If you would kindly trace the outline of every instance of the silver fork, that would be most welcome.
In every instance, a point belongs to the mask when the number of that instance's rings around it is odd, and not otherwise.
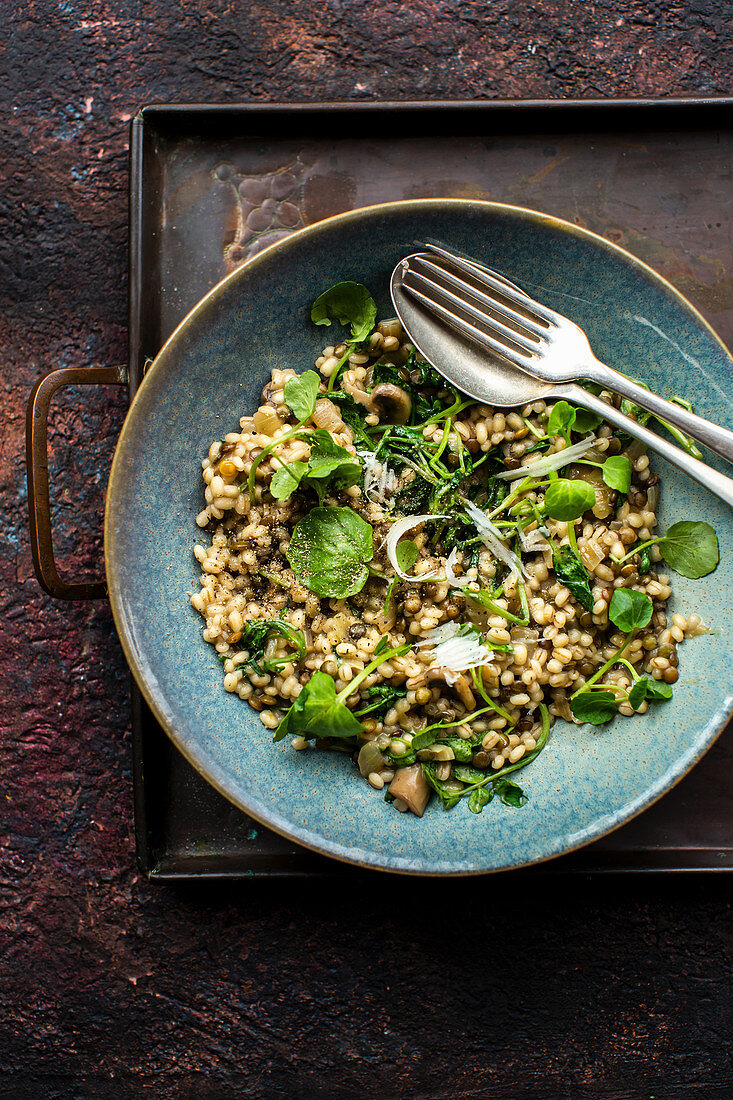
[[[572,321],[534,299],[497,272],[440,247],[428,243],[427,248],[434,257],[416,254],[403,261],[401,277],[403,289],[463,336],[533,377],[549,383],[567,382],[577,379],[590,380],[625,397],[690,435],[728,461],[733,463],[733,432],[656,395],[597,359],[583,330]]]

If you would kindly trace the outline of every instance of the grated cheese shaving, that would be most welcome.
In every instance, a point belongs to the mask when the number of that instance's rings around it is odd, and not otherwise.
[[[515,470],[508,470],[494,475],[497,480],[515,480],[529,476],[543,476],[548,473],[559,469],[571,463],[593,448],[597,441],[594,434],[585,439],[557,453],[545,457],[534,463],[527,466],[522,466]]]
[[[504,563],[517,578],[521,579],[522,574],[526,575],[525,567],[513,552],[503,545],[503,537],[501,533],[480,509],[468,500],[465,506],[467,515],[473,521],[484,544],[497,559]]]

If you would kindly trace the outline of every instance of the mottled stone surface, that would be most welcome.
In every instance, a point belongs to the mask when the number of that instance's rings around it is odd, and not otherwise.
[[[0,35],[0,79],[4,109],[0,199],[0,373],[2,377],[0,618],[0,778],[4,808],[0,837],[0,1097],[363,1097],[729,1097],[733,1086],[727,1051],[730,959],[727,892],[722,881],[553,884],[502,879],[473,884],[383,882],[346,886],[177,890],[141,882],[133,864],[126,671],[106,604],[66,605],[45,598],[33,578],[26,527],[23,416],[28,389],[52,366],[114,364],[125,359],[128,119],[147,100],[179,100],[727,94],[731,91],[730,5],[720,3],[516,3],[439,0],[365,3],[359,0],[161,3],[29,0],[6,7]],[[71,394],[59,402],[52,429],[55,515],[62,565],[74,575],[98,570],[101,554],[99,517],[109,458],[124,410],[119,394]]]

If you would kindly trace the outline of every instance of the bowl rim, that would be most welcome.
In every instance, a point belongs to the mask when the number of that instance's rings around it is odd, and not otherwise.
[[[450,871],[391,866],[383,862],[370,862],[329,846],[328,837],[320,845],[294,829],[287,829],[254,807],[228,786],[220,773],[207,768],[205,756],[197,752],[193,743],[178,734],[163,704],[163,691],[150,683],[137,656],[125,614],[119,578],[122,574],[116,560],[113,515],[117,510],[116,488],[128,437],[132,432],[152,376],[157,375],[179,338],[225,289],[244,275],[249,274],[275,253],[279,254],[326,229],[361,221],[382,213],[430,209],[481,209],[494,212],[515,214],[539,226],[550,227],[604,249],[644,275],[664,291],[713,339],[733,367],[733,355],[705,317],[668,279],[627,250],[588,229],[551,214],[518,205],[479,199],[429,197],[385,202],[338,213],[297,230],[265,247],[224,276],[192,307],[167,338],[143,376],[123,422],[113,456],[108,483],[104,519],[104,553],[107,587],[113,618],[126,661],[145,700],[164,731],[191,766],[227,800],[263,826],[313,852],[360,868],[402,875],[442,878],[486,875],[535,866],[574,852],[626,825],[674,788],[693,768],[718,739],[733,712],[733,701],[720,707],[708,721],[709,737],[687,759],[672,766],[634,802],[629,813],[618,812],[597,829],[554,852],[503,867],[480,867]]]

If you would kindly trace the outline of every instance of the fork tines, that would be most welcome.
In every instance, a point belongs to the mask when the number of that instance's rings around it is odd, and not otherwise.
[[[549,323],[541,313],[545,310],[511,283],[492,272],[434,246],[429,246],[440,258],[437,263],[429,254],[416,254],[404,261],[403,286],[407,292],[458,332],[518,366],[524,366],[538,354],[542,342],[548,333]],[[517,304],[521,311],[512,307]]]

